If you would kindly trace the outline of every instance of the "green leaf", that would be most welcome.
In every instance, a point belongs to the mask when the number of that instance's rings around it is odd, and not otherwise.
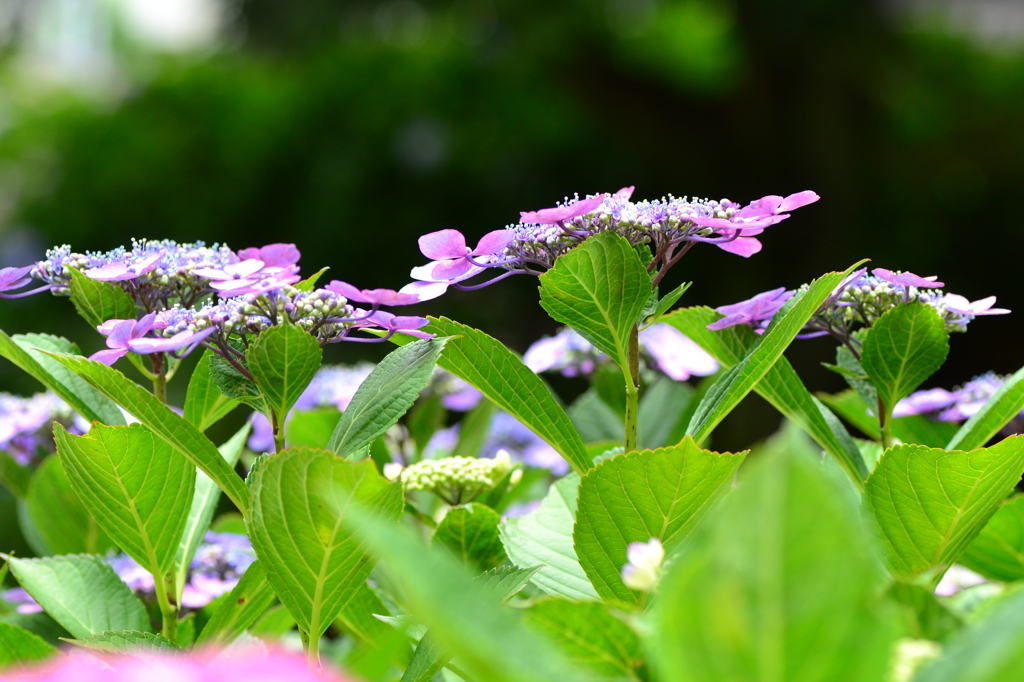
[[[540,304],[552,318],[573,328],[624,368],[629,366],[629,338],[639,319],[652,292],[651,278],[636,252],[624,237],[609,231],[592,236],[582,244],[556,260],[554,267],[540,276]]]
[[[986,401],[982,408],[965,423],[960,428],[947,444],[945,449],[955,449],[968,450],[983,446],[1024,409],[1024,367],[1006,379],[1002,387]]]
[[[853,439],[835,416],[808,391],[788,360],[781,356],[755,386],[754,390],[788,419],[804,429],[856,479],[863,480],[867,475],[868,470]],[[726,367],[732,367],[741,362],[758,341],[758,335],[746,327],[733,327],[717,332],[707,330],[707,325],[720,318],[720,314],[709,308],[702,307],[678,310],[662,319],[685,334]]]
[[[792,682],[877,682],[885,678],[895,631],[891,615],[875,611],[882,576],[869,535],[846,483],[828,475],[815,459],[782,449],[757,458],[741,477],[739,487],[717,508],[704,529],[669,568],[656,595],[650,644],[659,679],[722,682],[770,680]]]
[[[76,638],[84,638],[109,630],[147,630],[150,626],[149,617],[142,603],[116,574],[109,564],[100,557],[84,555],[71,555],[38,559],[7,558],[11,571],[20,584],[50,616]]]
[[[312,637],[320,637],[367,577],[374,564],[345,522],[350,506],[358,503],[396,523],[405,507],[401,484],[388,482],[379,475],[372,460],[356,464],[337,457],[330,451],[295,447],[269,457],[256,473],[252,484],[253,504],[249,527],[252,543],[267,573],[268,580],[301,629]]]
[[[506,553],[502,545],[498,529],[501,517],[495,510],[481,504],[472,503],[451,508],[439,525],[432,538],[432,544],[438,544],[446,548],[457,558],[467,565],[481,571],[486,571],[499,565],[505,561]]]
[[[328,448],[341,456],[351,455],[358,452],[388,430],[413,404],[430,379],[447,340],[442,338],[418,340],[392,351],[380,362],[360,385],[342,416],[328,444]]]
[[[702,450],[688,437],[679,444],[668,448],[632,452],[603,461],[581,479],[575,529],[573,535],[576,553],[584,570],[601,598],[629,603],[638,602],[642,595],[626,587],[621,578],[621,570],[628,561],[627,548],[630,543],[659,538],[669,555],[696,526],[715,502],[727,491],[746,453],[720,453]]]
[[[180,602],[189,565],[210,526],[221,495],[221,489],[202,470],[196,470],[194,492],[186,521],[177,546],[174,563],[175,570],[176,592]],[[219,448],[219,453],[230,467],[234,468],[240,457],[251,428],[248,420],[230,439]]]
[[[497,408],[488,398],[481,398],[480,402],[464,416],[460,422],[458,442],[451,456],[478,457],[480,454],[489,432],[493,417]]]
[[[673,380],[668,377],[660,376],[646,388],[641,398],[639,406],[639,428],[638,441],[640,449],[651,449],[669,445],[671,436],[694,395],[694,389],[685,383]]]
[[[95,423],[87,436],[70,435],[57,423],[54,430],[58,453],[72,487],[101,528],[130,556],[155,576],[163,576],[171,568],[193,498],[196,470],[188,461],[174,453],[171,447],[141,424],[110,427]]]
[[[94,328],[111,319],[136,319],[136,305],[130,296],[114,283],[93,280],[74,268],[68,268],[71,278],[69,285],[71,301],[80,315]]]
[[[31,478],[31,473],[28,468],[20,464],[6,452],[0,450],[0,483],[5,487],[17,498],[23,498],[28,494]]]
[[[584,442],[588,443],[611,440],[622,440],[624,432],[623,417],[615,412],[598,394],[594,389],[588,389],[570,406],[567,412],[573,424]]]
[[[66,639],[69,643],[81,648],[98,653],[135,654],[146,652],[165,654],[176,653],[181,653],[182,649],[161,634],[131,630],[122,630],[118,631],[106,631],[91,637],[75,639]]]
[[[598,599],[598,595],[580,564],[573,543],[573,528],[576,518],[579,475],[570,474],[552,485],[547,495],[538,507],[531,512],[520,517],[505,519],[499,529],[502,541],[511,562],[522,569],[541,566],[531,581],[548,594],[574,600]]]
[[[932,663],[913,677],[914,682],[1005,682],[1019,678],[1021,668],[1024,664],[1024,593],[1019,591],[1009,597],[978,625],[967,629],[947,648],[942,657]]]
[[[668,293],[660,299],[652,316],[656,323],[682,296],[691,286],[693,282],[687,282],[680,285]]]
[[[446,551],[426,546],[407,529],[364,513],[354,513],[354,528],[373,553],[382,559],[382,568],[404,594],[409,612],[428,625],[430,637],[435,637],[441,649],[455,657],[471,679],[493,682],[581,682],[595,678],[576,669],[543,639],[525,629],[514,610],[499,606],[503,596],[485,582],[471,578],[466,568]]]
[[[193,372],[189,382],[184,405],[184,418],[195,426],[200,431],[204,431],[224,417],[237,407],[239,403],[221,392],[214,382],[211,373],[211,363],[213,352],[207,349],[203,353]]]
[[[78,347],[62,338],[45,335],[18,335],[11,337],[0,330],[0,354],[52,391],[88,421],[97,420],[110,425],[124,424],[124,418],[117,406],[94,388],[44,353],[33,349],[40,348],[46,351],[67,353],[73,355],[79,355]]]
[[[894,418],[892,422],[892,432],[901,442],[925,445],[932,447],[944,447],[957,431],[957,425],[951,423],[935,421],[923,415],[915,415],[906,417]]]
[[[387,641],[394,629],[373,615],[389,616],[390,612],[376,592],[367,583],[363,583],[356,591],[354,595],[341,611],[336,619],[336,625],[347,633],[352,635],[365,644],[373,644]],[[407,646],[403,655],[405,665],[411,655],[411,649]]]
[[[74,554],[79,553],[102,554],[114,547],[114,543],[98,525],[74,492],[58,456],[53,455],[46,458],[33,476],[26,500],[33,525],[52,554]]]
[[[892,409],[899,400],[907,396],[943,365],[949,350],[948,334],[941,316],[931,307],[919,301],[908,304],[899,305],[883,314],[864,337],[861,364],[888,410]]]
[[[295,284],[294,286],[301,291],[310,292],[314,290],[316,283],[325,272],[331,268],[325,267],[320,270],[309,277]]]
[[[841,345],[836,348],[836,359],[839,367],[846,371],[843,375],[845,381],[856,393],[865,404],[872,409],[877,409],[878,393],[859,360],[847,346]],[[870,331],[869,329],[861,329],[854,333],[853,337],[862,341]]]
[[[638,637],[626,623],[609,613],[603,604],[591,602],[573,602],[548,598],[537,601],[524,614],[525,625],[555,643],[574,664],[609,679],[624,680],[645,680],[647,675],[641,676],[639,670],[643,663],[643,654]]]
[[[272,326],[260,333],[246,351],[248,368],[267,405],[274,415],[282,424],[288,412],[308,385],[320,367],[322,359],[322,351],[318,342],[313,335],[293,324],[286,322]]]
[[[1001,506],[970,545],[963,556],[959,559],[959,563],[988,578],[999,581],[1010,582],[1024,579],[1024,497],[1018,497]]]
[[[577,473],[582,473],[592,466],[582,442],[568,417],[544,382],[513,353],[497,340],[480,331],[445,318],[432,318],[427,331],[451,337],[437,364],[467,382],[502,409],[510,414],[558,451]]]
[[[451,659],[451,655],[440,646],[429,632],[425,632],[421,638],[413,656],[402,677],[402,682],[425,682],[433,678]],[[505,603],[527,584],[532,576],[536,572],[536,568],[527,570],[507,566],[497,568],[475,577],[475,581],[487,586],[495,592],[501,602]]]
[[[137,418],[143,424],[216,482],[238,508],[245,517],[249,513],[249,493],[243,481],[224,460],[213,443],[184,418],[180,417],[151,394],[119,372],[98,362],[64,354],[54,354],[54,357]]]
[[[1024,436],[1013,436],[990,448],[966,452],[935,449],[914,445],[895,446],[885,452],[866,483],[866,499],[881,531],[894,574],[910,582],[929,569],[938,568],[940,573],[957,560],[1020,479],[1024,468]]]
[[[267,405],[260,390],[257,385],[219,354],[211,355],[210,366],[210,376],[215,386],[227,397],[250,407],[257,411],[265,414],[267,410]],[[229,341],[229,344],[237,350],[244,351],[244,346],[239,341]],[[247,362],[240,358],[235,361],[243,368],[247,370]]]
[[[23,665],[32,663],[46,658],[58,652],[55,648],[36,635],[20,627],[0,622],[0,670],[12,665]]]
[[[256,561],[247,568],[239,581],[214,612],[198,637],[196,645],[216,645],[225,646],[231,643],[254,624],[276,602],[276,596],[259,561]]]
[[[879,430],[877,416],[869,412],[868,407],[855,390],[851,388],[836,394],[829,394],[819,393],[817,397],[863,434],[872,440],[880,440],[881,436]]]
[[[963,621],[940,603],[933,592],[919,585],[896,582],[887,591],[887,596],[901,607],[906,636],[916,639],[927,639],[935,641],[944,641],[963,627]]]
[[[416,447],[416,456],[421,457],[424,449],[433,435],[438,429],[443,427],[447,412],[444,406],[440,395],[432,393],[420,399],[410,413],[405,424]]]
[[[310,447],[325,448],[341,417],[341,413],[336,409],[332,407],[323,409],[309,410],[297,410],[293,412],[286,425],[286,443],[291,447],[305,446]]]
[[[697,443],[702,442],[721,421],[758,383],[775,365],[791,342],[837,286],[851,271],[861,264],[857,263],[846,271],[830,273],[812,282],[806,291],[794,297],[784,310],[779,312],[765,333],[751,345],[750,349],[743,358],[729,369],[708,392],[696,410],[686,431]]]

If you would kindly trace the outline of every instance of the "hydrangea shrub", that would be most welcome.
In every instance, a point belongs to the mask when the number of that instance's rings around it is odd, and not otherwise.
[[[949,334],[965,332],[977,317],[1007,313],[991,298],[970,302],[933,277],[855,264],[794,289],[780,287],[719,308],[677,305],[690,285],[660,291],[666,274],[701,242],[749,258],[792,212],[819,200],[814,192],[767,196],[748,204],[681,198],[633,201],[630,187],[521,213],[519,222],[472,240],[452,229],[424,235],[418,243],[427,260],[401,290],[367,289],[301,272],[294,244],[246,248],[147,240],[103,253],[54,248],[37,264],[0,270],[0,296],[61,295],[101,334],[106,348],[87,358],[63,337],[0,334],[0,353],[47,389],[33,398],[0,395],[0,481],[18,500],[20,522],[36,556],[3,555],[14,582],[0,604],[0,663],[14,679],[305,679],[537,681],[636,680],[1011,680],[1024,650],[1024,605],[1013,583],[1024,578],[1024,510],[1013,493],[1024,469],[1024,440],[1016,434],[1024,407],[1024,373],[980,376],[953,390],[922,388],[949,355]],[[451,288],[476,290],[521,274],[538,276],[540,306],[564,328],[518,355],[484,332],[448,319],[397,314],[389,308],[427,303]],[[711,450],[715,429],[751,391],[765,398],[786,420],[782,430],[750,455]],[[850,388],[836,395],[811,393],[783,353],[818,336],[834,340],[837,372]],[[395,344],[379,364],[323,366],[322,347],[342,342]],[[544,372],[558,372],[587,387],[568,407],[545,384]],[[223,444],[209,439],[210,427],[242,408],[243,426]],[[188,385],[182,406],[167,403],[171,380]],[[200,355],[189,377],[180,376],[185,355]],[[145,379],[140,384],[118,369],[129,364]],[[299,667],[287,648],[305,652]]]

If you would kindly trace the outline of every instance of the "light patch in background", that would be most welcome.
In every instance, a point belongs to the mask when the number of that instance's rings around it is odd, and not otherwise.
[[[215,44],[226,21],[226,8],[224,0],[115,0],[125,29],[137,40],[154,49],[178,52],[205,48]]]
[[[418,117],[409,121],[398,130],[394,138],[393,149],[396,159],[401,167],[414,172],[427,172],[438,168],[447,160],[449,147],[449,134],[444,124],[430,117]]]
[[[0,268],[25,266],[40,260],[44,257],[47,246],[41,236],[29,227],[21,226],[0,232]]]
[[[413,48],[422,44],[427,37],[430,19],[423,7],[413,0],[393,0],[381,4],[375,12],[373,23],[376,34],[384,42],[398,47]]]
[[[887,0],[890,14],[901,21],[908,21],[916,27],[937,29],[945,33],[967,37],[982,47],[995,52],[1024,49],[1024,2],[1020,0]]]

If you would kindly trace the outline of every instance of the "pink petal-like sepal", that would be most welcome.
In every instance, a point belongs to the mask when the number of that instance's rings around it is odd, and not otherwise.
[[[92,360],[97,361],[109,366],[113,365],[118,359],[125,356],[128,352],[128,348],[117,348],[115,349],[107,349],[99,351],[90,356],[89,359]]]
[[[597,196],[581,200],[567,205],[530,212],[520,212],[521,222],[525,224],[555,224],[591,213],[600,207],[607,195],[602,194]]]
[[[785,213],[810,204],[819,201],[821,196],[810,190],[807,190],[789,195],[782,201],[778,209],[778,213]]]
[[[872,270],[873,275],[889,283],[904,286],[909,286],[921,288],[938,288],[944,286],[944,282],[936,281],[938,276],[922,277],[910,272],[901,272],[897,273],[883,268],[877,268]]]
[[[476,247],[470,254],[474,256],[493,255],[501,252],[514,237],[515,235],[514,231],[505,229],[493,231],[485,235],[481,238]]]
[[[761,251],[762,247],[762,243],[756,238],[741,237],[729,242],[717,243],[715,245],[724,250],[730,253],[744,257],[749,257]]]
[[[124,281],[133,279],[153,271],[165,254],[164,250],[130,263],[118,262],[87,270],[83,273],[91,279],[99,281]]]
[[[446,229],[421,236],[418,241],[420,249],[424,256],[433,260],[439,260],[457,258],[461,258],[467,255],[467,250],[465,238],[458,230]]]

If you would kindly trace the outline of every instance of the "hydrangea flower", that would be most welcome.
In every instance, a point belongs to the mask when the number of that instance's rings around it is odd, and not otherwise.
[[[898,402],[893,411],[893,417],[924,415],[936,421],[955,423],[962,423],[974,416],[992,396],[1000,390],[1007,380],[1006,376],[988,372],[974,378],[950,391],[940,388],[936,388],[918,391]],[[1024,411],[1006,425],[1002,432],[1007,435],[1024,431]]]
[[[10,682],[279,682],[347,682],[330,669],[311,671],[303,655],[267,646],[250,646],[225,650],[209,649],[197,653],[173,655],[150,652],[135,652],[130,656],[112,654],[101,656],[78,649],[52,659],[43,665],[15,672],[5,670],[4,679]]]
[[[108,349],[96,352],[89,358],[111,366],[115,361],[128,353],[147,354],[186,350],[185,354],[214,332],[214,327],[197,331],[185,329],[168,338],[157,338],[145,336],[154,329],[157,313],[150,313],[139,320],[130,319],[126,320],[112,319],[98,326],[97,330],[106,337]]]
[[[34,290],[13,294],[3,293],[21,288],[28,284],[32,281],[31,273],[34,267],[32,265],[23,267],[9,267],[0,269],[0,298],[19,298],[50,289],[49,285]]]
[[[718,363],[694,342],[670,325],[663,323],[657,323],[639,333],[641,356],[647,365],[678,381],[682,381],[694,376],[707,376],[718,370]],[[569,377],[591,374],[607,357],[571,328],[564,327],[554,337],[545,337],[531,345],[524,355],[524,363],[535,372],[558,371]]]
[[[605,231],[614,231],[634,245],[649,244],[654,258],[649,267],[657,284],[671,266],[698,242],[712,243],[729,252],[747,257],[759,251],[762,245],[756,238],[764,229],[790,217],[788,212],[818,200],[817,193],[806,191],[784,197],[773,195],[764,197],[746,206],[740,206],[726,199],[719,201],[670,197],[659,200],[631,202],[632,186],[611,194],[600,194],[569,199],[555,207],[521,213],[519,223],[487,234],[472,251],[467,248],[464,235],[455,230],[443,230],[425,235],[419,239],[421,251],[431,262],[412,271],[412,278],[467,289],[477,288],[514,274],[540,274],[553,266],[555,261],[593,235]],[[504,273],[480,285],[461,284],[489,268],[501,268]]]
[[[27,398],[0,392],[0,451],[7,452],[19,465],[26,466],[37,461],[41,456],[55,451],[52,430],[53,421],[60,422],[71,433],[78,435],[84,434],[89,428],[89,423],[75,414],[70,407],[54,394],[46,392]]]
[[[627,550],[628,563],[624,565],[621,571],[621,576],[624,583],[628,588],[639,591],[648,592],[654,588],[658,582],[665,554],[661,541],[653,536],[647,543],[635,542],[629,544]]]
[[[964,332],[969,322],[979,315],[1008,314],[1009,310],[992,307],[996,300],[994,296],[971,303],[960,295],[944,293],[939,287],[944,285],[933,277],[923,277],[907,272],[898,272],[877,268],[869,276],[866,269],[858,270],[846,278],[832,293],[806,325],[801,334],[802,338],[831,335],[844,344],[856,346],[860,343],[852,334],[858,329],[871,326],[884,314],[898,305],[918,301],[935,309],[943,320],[949,332]],[[788,298],[808,289],[806,285],[794,291],[788,291],[783,288],[771,290],[739,303],[716,308],[724,317],[708,325],[709,329],[718,330],[741,324],[749,325],[756,330],[764,330]]]
[[[401,471],[400,478],[406,491],[431,491],[452,506],[472,501],[478,494],[495,486],[512,467],[508,453],[500,453],[495,458],[449,457],[436,460],[424,460],[407,467]]]

